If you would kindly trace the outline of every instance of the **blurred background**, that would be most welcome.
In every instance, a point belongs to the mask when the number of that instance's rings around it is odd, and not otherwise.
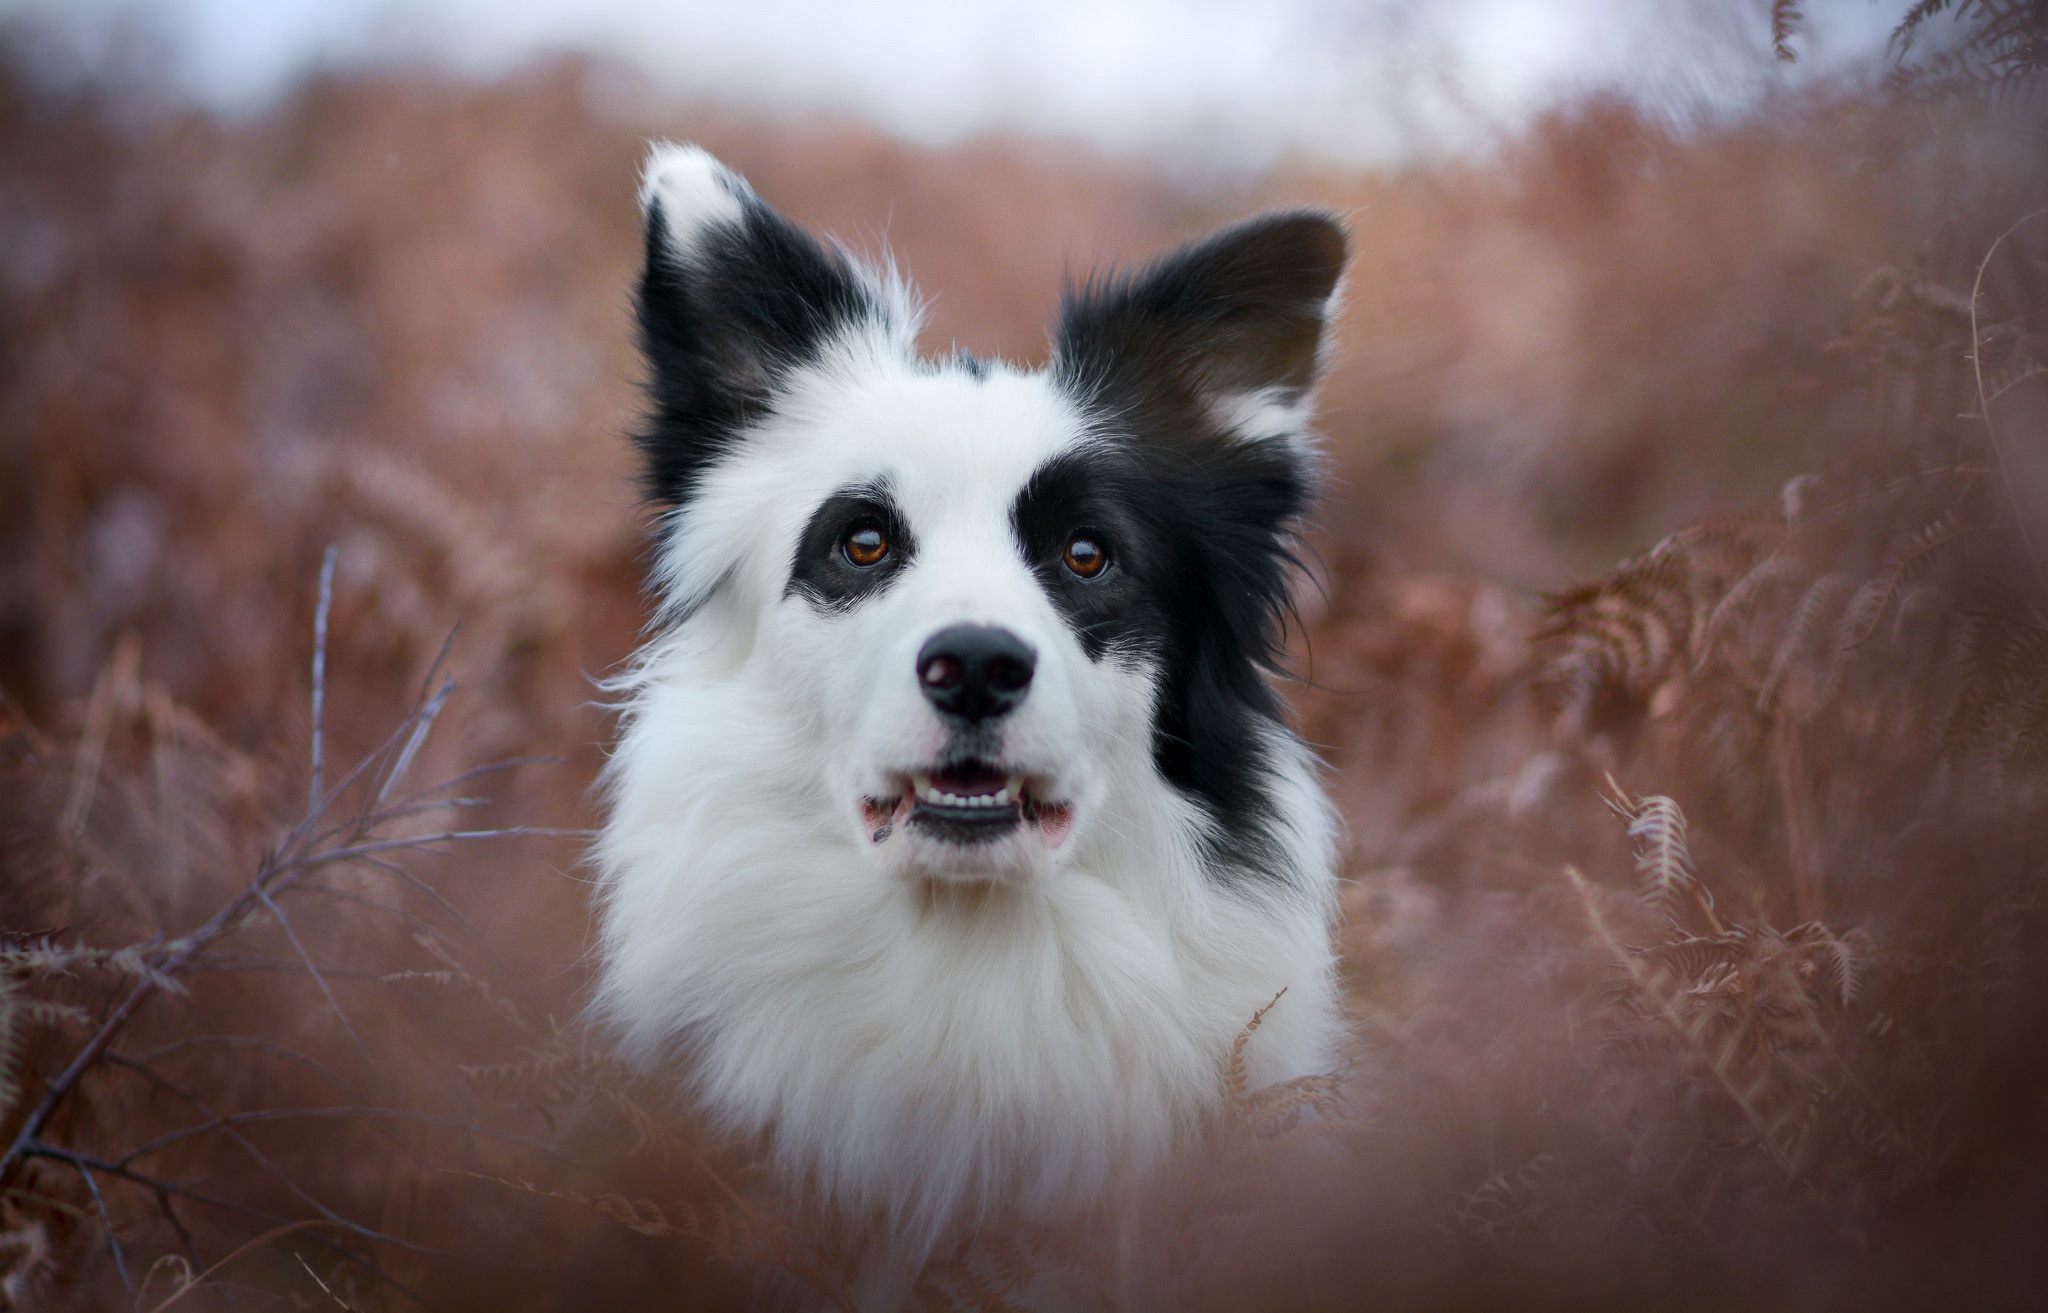
[[[1998,1306],[2037,1286],[2048,1205],[2038,916],[2048,737],[2048,598],[2041,590],[2044,258],[2043,5],[2021,1],[1333,0],[874,5],[0,0],[0,1129],[0,1296],[20,1307],[719,1307],[778,1279],[833,1296],[836,1249],[780,1222],[742,1147],[712,1145],[576,1028],[586,926],[579,843],[609,727],[596,690],[640,634],[646,520],[627,451],[641,380],[629,330],[636,164],[650,137],[700,141],[794,219],[900,263],[932,301],[925,345],[1038,362],[1062,281],[1277,203],[1333,206],[1355,242],[1320,424],[1331,461],[1288,688],[1349,824],[1345,936],[1361,1063],[1314,1107],[1351,1129],[1308,1171],[1294,1105],[1243,1110],[1250,1135],[1156,1213],[1169,1282],[1136,1306],[1237,1307]],[[929,1307],[1000,1307],[1054,1268],[1099,1295],[1085,1249],[1026,1240],[931,1276]]]

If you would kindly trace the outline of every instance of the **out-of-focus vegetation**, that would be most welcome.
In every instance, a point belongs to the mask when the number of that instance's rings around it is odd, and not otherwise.
[[[483,88],[394,76],[326,83],[243,125],[0,81],[0,836],[0,1295],[18,1307],[724,1307],[780,1289],[835,1302],[857,1236],[807,1225],[755,1180],[745,1146],[712,1144],[575,1026],[586,922],[573,833],[585,825],[605,725],[591,686],[636,640],[643,527],[623,439],[638,404],[624,298],[637,252],[632,175],[646,134],[701,140],[794,217],[899,259],[933,294],[929,344],[1035,360],[1062,272],[1149,251],[1268,202],[1319,201],[1347,214],[1357,246],[1324,414],[1332,465],[1293,696],[1351,830],[1344,944],[1361,1041],[1353,1070],[1241,1103],[1131,1237],[996,1235],[934,1267],[921,1294],[932,1307],[1000,1307],[1053,1293],[1082,1307],[1998,1307],[2040,1288],[2048,1210],[2048,968],[2040,938],[2048,832],[2048,419],[2039,4],[1920,5],[1886,91],[1776,105],[1748,122],[1686,133],[1603,103],[1549,119],[1489,162],[1386,179],[1297,169],[1207,193],[1061,149],[995,140],[934,154],[843,127],[771,128],[707,111],[635,119],[587,94],[593,70],[564,64]],[[1797,52],[1797,6],[1776,5],[1777,37]]]

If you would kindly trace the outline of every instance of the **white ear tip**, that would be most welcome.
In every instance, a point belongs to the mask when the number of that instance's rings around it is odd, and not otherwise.
[[[653,143],[642,170],[639,200],[643,213],[650,211],[657,201],[670,234],[682,238],[708,223],[740,221],[744,214],[743,199],[752,193],[744,179],[702,148],[693,145],[665,141]]]

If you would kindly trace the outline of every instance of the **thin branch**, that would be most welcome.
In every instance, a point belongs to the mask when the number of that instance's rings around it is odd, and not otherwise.
[[[459,786],[480,777],[528,765],[550,765],[567,764],[569,757],[551,756],[522,756],[501,759],[474,767],[431,785],[425,786],[408,797],[411,799],[422,799],[433,793]]]
[[[259,896],[262,903],[275,917],[295,952],[350,1038],[367,1059],[371,1056],[353,1024],[335,997],[319,967],[315,964],[298,937],[292,923],[267,890],[259,890]]]
[[[452,627],[420,683],[420,691],[406,720],[422,722],[407,741],[379,789],[375,801],[381,803],[409,767],[447,697],[455,689],[455,682],[442,676],[460,629],[459,623]]]
[[[158,1191],[155,1196],[160,1213],[177,1235],[189,1261],[196,1267],[204,1267],[204,1261],[195,1238],[175,1210],[174,1202],[168,1194]],[[146,1290],[149,1278],[146,1274],[143,1285]]]
[[[477,1138],[506,1143],[537,1152],[570,1166],[583,1166],[583,1161],[543,1142],[509,1132],[500,1131],[460,1118],[375,1105],[327,1105],[256,1109],[217,1115],[187,1092],[178,1091],[210,1118],[206,1121],[164,1133],[123,1154],[115,1163],[123,1167],[167,1148],[219,1130],[232,1135],[238,1126],[300,1120],[347,1119],[393,1122],[462,1131]]]
[[[288,1224],[297,1221],[245,1203],[210,1195],[181,1183],[164,1180],[92,1156],[31,1140],[21,1156],[41,1158],[86,1168],[145,1188],[276,1224]],[[443,1252],[407,1243],[337,1216],[323,1219],[328,1224],[371,1242],[388,1244],[420,1254],[438,1255]],[[328,1247],[418,1303],[425,1304],[420,1295],[370,1261],[340,1245],[321,1240]]]
[[[312,722],[310,783],[307,809],[309,816],[320,809],[322,799],[324,694],[329,618],[332,603],[334,574],[338,556],[338,545],[331,544],[326,548],[320,573],[315,621],[315,641],[312,662],[311,718]]]
[[[197,1048],[223,1048],[255,1051],[301,1066],[336,1085],[347,1087],[347,1081],[310,1057],[260,1037],[216,1034],[201,1034],[173,1041],[139,1053],[127,1054],[109,1051],[106,1056],[108,1061],[143,1071],[165,1058]]]
[[[81,1163],[72,1163],[74,1167],[86,1185],[92,1197],[100,1220],[102,1232],[107,1238],[119,1275],[125,1289],[133,1296],[135,1292],[135,1285],[129,1272],[124,1249],[119,1239],[98,1184],[91,1171]]]
[[[432,884],[393,862],[374,856],[362,856],[350,860],[355,864],[377,870],[399,880],[435,904],[465,930],[478,939],[484,938],[483,930],[445,898]],[[311,884],[304,886],[308,892],[336,892],[329,886]],[[421,926],[427,924],[409,913],[402,913]],[[394,907],[393,911],[403,911]]]
[[[445,938],[439,928],[404,908],[375,898],[316,882],[299,885],[299,893],[314,895],[360,906],[395,918],[404,922],[415,932],[441,940]],[[375,858],[360,859],[362,865],[385,865]]]
[[[419,848],[446,842],[516,837],[567,838],[588,840],[596,836],[593,830],[518,826],[493,829],[443,832],[407,838],[376,841],[329,850],[292,861],[291,866],[311,869],[337,862],[345,862],[370,854]]]
[[[423,745],[440,711],[457,686],[451,678],[443,681],[427,704],[416,716],[416,723],[375,796],[376,803],[382,804],[410,766]]]
[[[337,1295],[318,1275],[299,1253],[293,1251],[293,1257],[312,1280],[344,1313],[354,1313],[350,1306]]]
[[[212,1265],[199,1272],[151,1309],[148,1313],[162,1313],[193,1290],[200,1288],[211,1278],[244,1255],[276,1238],[301,1230],[334,1225],[322,1219],[303,1219],[285,1223],[249,1240]]]

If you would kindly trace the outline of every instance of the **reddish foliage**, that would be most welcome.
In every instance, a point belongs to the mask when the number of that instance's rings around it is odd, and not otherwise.
[[[769,127],[706,111],[628,122],[593,109],[580,66],[474,88],[396,77],[327,84],[239,126],[0,87],[0,931],[109,948],[187,933],[252,877],[304,810],[314,592],[325,546],[338,544],[323,718],[331,773],[373,751],[403,718],[455,625],[458,693],[408,774],[423,784],[499,758],[562,757],[491,781],[463,826],[583,826],[606,727],[589,681],[625,656],[642,621],[642,523],[624,439],[638,403],[624,296],[638,251],[631,188],[643,134],[657,130],[707,144],[793,217],[894,255],[934,294],[929,342],[1032,359],[1062,272],[1148,251],[1264,203],[1312,200],[1346,212],[1358,247],[1325,405],[1334,484],[1314,540],[1327,589],[1305,598],[1295,701],[1352,831],[1344,940],[1365,1055],[1350,1078],[1247,1097],[1211,1161],[1141,1210],[1158,1266],[1070,1237],[997,1237],[929,1275],[933,1306],[999,1306],[1059,1267],[1194,1307],[1916,1303],[1941,1291],[1992,1301],[2038,1276],[2042,1152],[2037,870],[2048,725],[2038,610],[1979,431],[1936,386],[1898,423],[1867,408],[1871,363],[1936,331],[1897,326],[1941,299],[1905,268],[1937,223],[1895,117],[1853,104],[1686,138],[1600,105],[1545,125],[1495,163],[1389,180],[1294,172],[1200,192],[1073,152],[996,140],[925,152],[841,126]],[[539,1309],[732,1304],[776,1281],[834,1287],[838,1240],[796,1235],[751,1185],[744,1146],[717,1146],[573,1033],[586,919],[573,842],[495,840],[416,859],[446,904],[369,869],[295,915],[301,946],[263,919],[236,930],[236,959],[153,1003],[122,1052],[234,1034],[276,1050],[190,1046],[143,1074],[95,1072],[50,1135],[110,1155],[200,1118],[180,1086],[221,1112],[372,1103],[407,1114],[214,1128],[139,1164],[282,1218],[315,1215],[303,1192],[376,1233],[262,1242],[218,1281],[360,1307],[405,1301],[353,1260],[368,1259],[441,1305]],[[49,1158],[15,1169],[0,1214],[5,1297],[111,1307],[121,1287],[85,1179]],[[133,1280],[182,1244],[212,1263],[265,1231],[265,1219],[119,1188],[106,1201]],[[84,1009],[25,1029],[11,1069],[31,1092],[136,974],[103,962],[58,979],[9,958],[0,993]],[[1794,489],[1797,513],[1698,526],[1610,572],[1612,561],[1705,515],[1757,508],[1789,476],[1829,467]],[[149,1276],[144,1308],[177,1288],[169,1265]],[[1549,607],[1531,593],[1603,574]],[[297,953],[340,969],[321,987]],[[2017,329],[2002,362],[2034,359]]]

